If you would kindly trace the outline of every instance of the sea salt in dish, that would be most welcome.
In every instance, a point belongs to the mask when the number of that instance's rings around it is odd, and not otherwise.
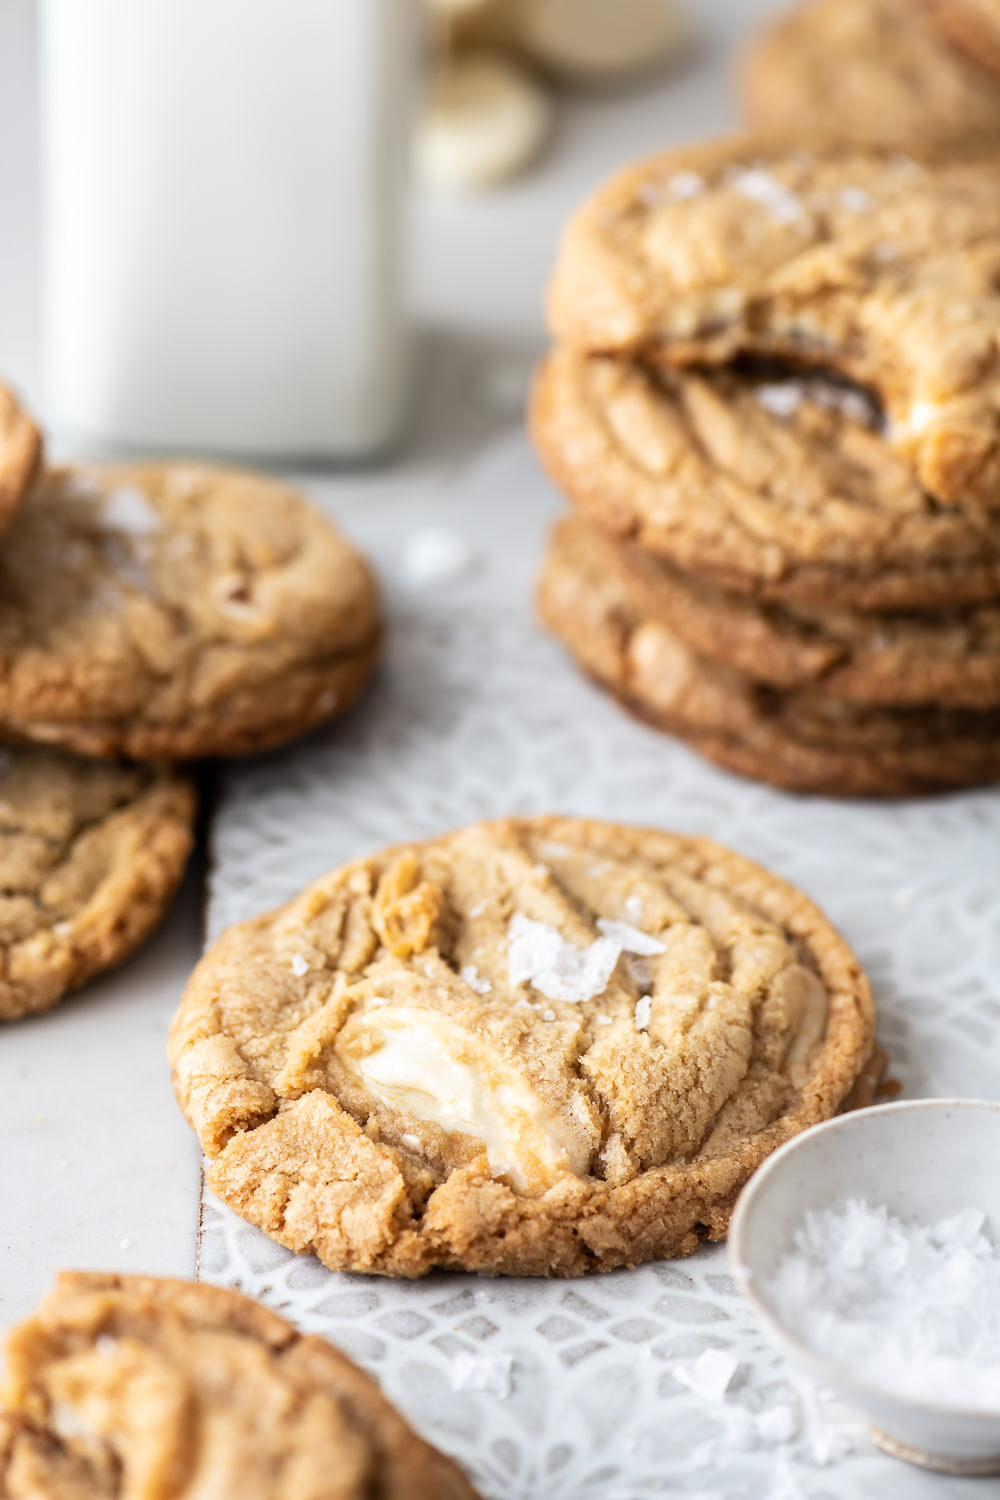
[[[1000,1148],[1000,1103],[928,1099],[871,1108],[818,1125],[775,1153],[746,1186],[734,1211],[728,1250],[735,1280],[768,1333],[795,1361],[865,1413],[874,1441],[889,1453],[923,1466],[961,1475],[1000,1474],[1000,1258],[995,1231],[1000,1222],[1000,1178],[994,1168]]]
[[[852,1199],[841,1208],[808,1212],[768,1284],[769,1295],[784,1322],[806,1329],[809,1346],[844,1365],[865,1371],[867,1378],[898,1395],[1000,1413],[1000,1252],[982,1210],[970,1209],[927,1226],[899,1218],[883,1206]]]

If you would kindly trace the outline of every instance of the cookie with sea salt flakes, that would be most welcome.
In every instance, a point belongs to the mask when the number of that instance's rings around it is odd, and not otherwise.
[[[532,437],[542,462],[560,489],[602,528],[713,584],[760,598],[868,610],[946,609],[995,599],[1000,593],[1000,524],[995,517],[938,503],[917,485],[908,466],[889,446],[873,403],[859,389],[802,372],[744,365],[715,371],[658,371],[627,361],[562,349],[550,353],[537,374],[531,406]]]
[[[556,529],[539,585],[538,604],[543,621],[568,647],[583,669],[630,710],[730,770],[789,789],[843,796],[897,796],[1000,781],[1000,710],[975,711],[929,707],[885,707],[833,697],[819,686],[781,691],[696,652],[658,615],[644,613],[616,565],[613,544],[596,528],[571,524]]]
[[[995,162],[931,167],[889,153],[828,147],[798,148],[744,138],[666,153],[625,170],[599,191],[572,219],[564,237],[549,295],[549,321],[558,340],[583,351],[624,355],[666,365],[723,364],[748,353],[836,371],[876,393],[888,417],[887,441],[912,467],[924,489],[941,501],[1000,508],[1000,180]]]
[[[0,1418],[0,1496],[5,1500],[150,1500],[375,1500],[476,1500],[475,1492],[452,1462],[418,1437],[369,1377],[322,1337],[301,1335],[291,1323],[249,1298],[214,1286],[135,1275],[64,1271],[38,1309],[8,1336]]]
[[[43,444],[40,432],[9,389],[0,383],[0,532],[5,531],[12,521],[29,487],[41,461]]]
[[[356,698],[375,664],[379,632],[376,594],[370,570],[356,551],[294,491],[276,480],[248,472],[193,465],[149,465],[132,467],[58,469],[46,474],[33,491],[0,548],[0,733],[98,756],[156,760],[235,754],[272,747],[338,714]]]
[[[528,1275],[572,1275],[686,1253],[724,1235],[736,1193],[765,1155],[798,1131],[870,1096],[878,1071],[871,990],[853,954],[809,900],[776,877],[706,840],[580,819],[537,817],[482,823],[425,843],[399,846],[333,871],[279,910],[229,930],[199,963],[173,1023],[168,1048],[178,1100],[202,1140],[211,1189],[239,1214],[291,1249],[314,1253],[331,1268],[417,1278],[436,1267]]]
[[[953,153],[995,150],[1000,146],[1000,85],[983,67],[948,44],[944,31],[949,16],[970,13],[976,0],[940,0],[936,7],[925,0],[806,0],[782,12],[750,41],[741,68],[741,93],[752,126],[800,142],[835,131],[840,139],[857,143],[881,142],[905,151]]]
[[[193,841],[195,793],[189,780],[162,769],[87,761],[47,749],[6,747],[0,755],[0,1022],[46,1010],[93,976],[125,960],[153,930],[163,916],[181,878]]]

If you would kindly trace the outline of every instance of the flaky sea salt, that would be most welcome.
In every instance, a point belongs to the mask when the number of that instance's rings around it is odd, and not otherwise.
[[[738,1362],[722,1350],[709,1348],[703,1351],[693,1363],[674,1366],[672,1372],[675,1379],[705,1400],[722,1401],[738,1369]]]
[[[635,1026],[638,1031],[646,1031],[650,1023],[652,999],[650,995],[644,995],[638,1000],[635,1007],[634,1016]]]
[[[566,941],[554,926],[528,918],[521,913],[514,913],[508,928],[508,961],[510,983],[515,986],[526,982],[549,999],[572,1003],[585,1002],[604,992],[622,953],[649,955],[664,953],[665,944],[627,923],[600,918],[596,923],[602,935],[583,949]]]
[[[454,1355],[451,1362],[451,1384],[453,1390],[487,1393],[500,1399],[508,1398],[513,1388],[513,1356],[506,1354],[489,1354],[462,1350]]]
[[[778,223],[790,224],[804,217],[803,205],[797,195],[765,169],[757,167],[737,167],[726,174],[726,183],[744,197],[765,208]]]
[[[865,213],[874,207],[875,201],[870,193],[861,188],[849,185],[844,185],[838,191],[837,196],[839,204],[848,211],[854,213]]]
[[[597,918],[596,925],[601,934],[619,945],[621,951],[644,957],[659,955],[666,951],[666,945],[660,940],[628,923],[604,918]]]
[[[479,995],[485,995],[490,993],[492,989],[491,981],[487,977],[479,975],[476,965],[466,965],[460,971],[460,978]]]
[[[161,529],[161,519],[145,494],[135,486],[124,485],[112,490],[103,507],[101,517],[105,527],[134,536],[151,536]]]
[[[864,392],[817,376],[796,380],[762,383],[756,387],[754,394],[759,405],[779,420],[786,420],[796,412],[804,401],[839,413],[849,419],[865,426],[873,426],[878,418],[874,405]]]
[[[299,954],[293,954],[289,961],[292,972],[296,977],[302,977],[308,972],[309,966],[308,960]]]
[[[864,1370],[867,1381],[900,1396],[942,1405],[1000,1412],[1000,1252],[988,1233],[983,1211],[971,1209],[927,1226],[901,1220],[883,1207],[851,1199],[841,1208],[808,1212],[765,1288],[779,1317],[816,1351],[851,1369]]]

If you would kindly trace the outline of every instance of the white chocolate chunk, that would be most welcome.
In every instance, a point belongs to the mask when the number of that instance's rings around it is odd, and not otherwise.
[[[470,1135],[483,1141],[494,1175],[506,1175],[516,1188],[547,1182],[564,1173],[586,1176],[589,1162],[574,1133],[546,1108],[525,1077],[484,1052],[473,1035],[446,1017],[409,1005],[362,1016],[366,1051],[352,1045],[349,1022],[337,1044],[342,1059],[360,1077],[371,1094],[388,1107],[435,1124],[448,1131]]]
[[[465,191],[488,187],[513,176],[536,156],[549,132],[553,108],[547,96],[521,67],[501,55],[482,52],[462,54],[441,63],[433,80],[426,109],[416,137],[416,166],[419,177],[430,187],[447,191]]]
[[[607,80],[651,67],[672,56],[687,38],[683,14],[675,0],[512,0],[509,23],[514,41],[535,61],[553,72],[578,80]]]

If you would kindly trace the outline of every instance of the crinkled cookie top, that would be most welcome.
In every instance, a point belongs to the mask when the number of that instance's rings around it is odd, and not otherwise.
[[[173,759],[258,748],[285,738],[347,706],[370,669],[378,635],[376,595],[368,566],[324,519],[283,483],[247,472],[187,464],[104,469],[93,467],[55,470],[44,477],[22,508],[0,551],[0,720],[25,736],[94,754]]]
[[[557,339],[585,351],[622,353],[671,364],[722,363],[743,352],[836,369],[874,392],[887,413],[890,439],[930,494],[944,502],[1000,507],[1000,177],[994,163],[929,166],[895,154],[826,148],[802,149],[738,139],[665,154],[624,171],[596,194],[571,221],[561,247],[549,300],[550,323]]]
[[[210,1159],[210,1184],[237,1210],[295,1249],[313,1250],[331,1265],[415,1276],[438,1264],[527,1272],[572,1271],[693,1249],[701,1232],[722,1233],[733,1192],[764,1153],[799,1128],[838,1109],[873,1052],[873,1014],[868,987],[850,951],[806,899],[776,878],[706,841],[580,820],[539,818],[478,825],[427,844],[399,848],[335,871],[277,912],[229,931],[207,955],[193,977],[172,1030],[170,1050],[178,1096]]]

